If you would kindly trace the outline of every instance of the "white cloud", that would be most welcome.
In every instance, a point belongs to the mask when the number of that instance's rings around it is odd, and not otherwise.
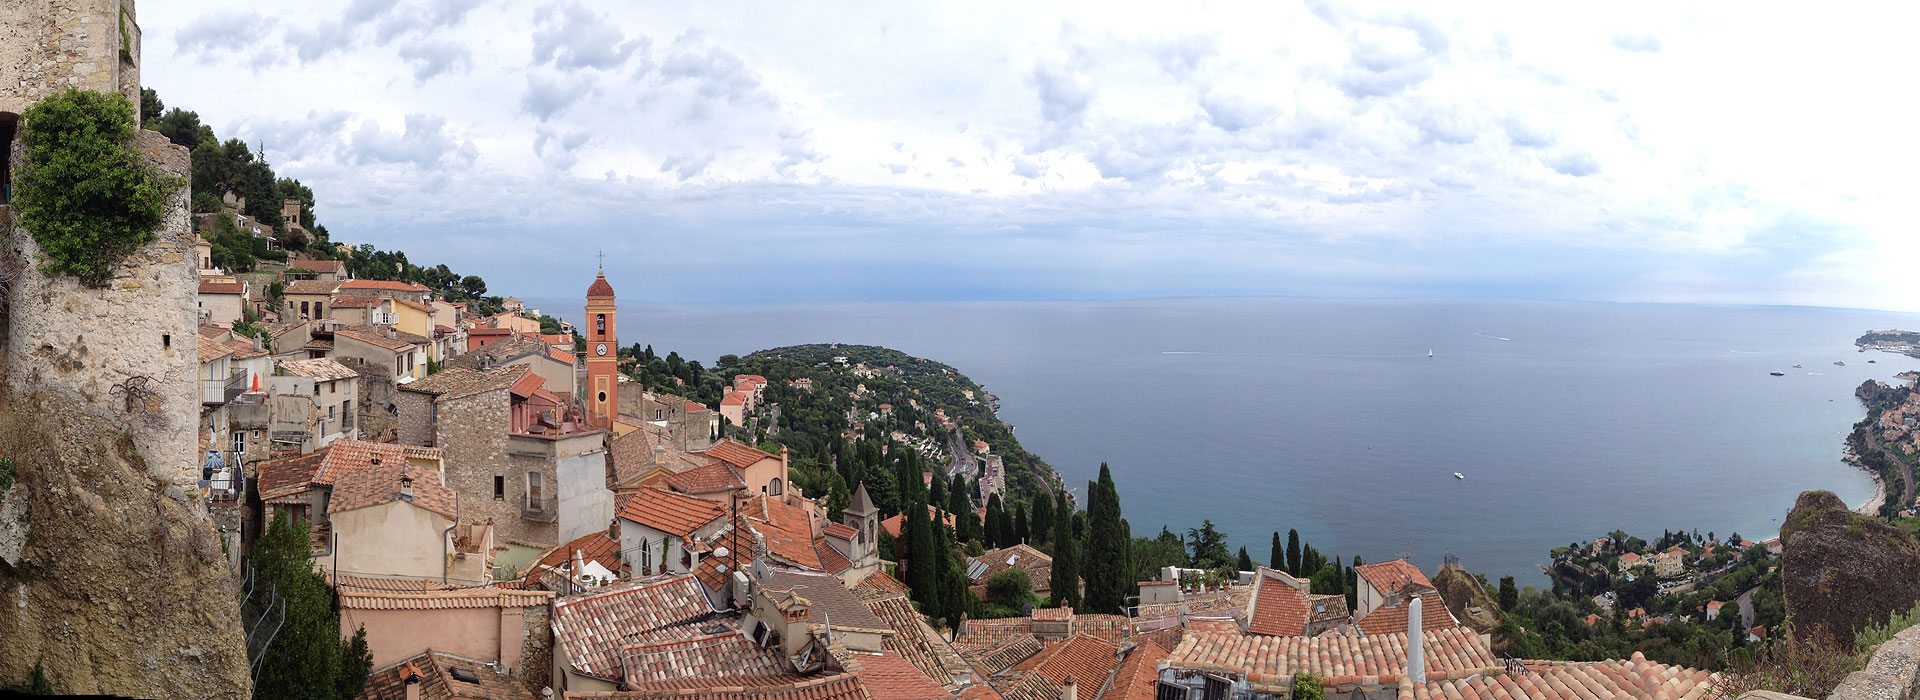
[[[1505,294],[1625,299],[1731,300],[1920,308],[1898,258],[1915,254],[1905,211],[1917,143],[1903,119],[1912,109],[1887,72],[1905,64],[1903,19],[1879,11],[1734,5],[1620,7],[1604,15],[1541,4],[1352,7],[1327,3],[1228,3],[1198,9],[1104,3],[870,7],[423,1],[293,5],[267,18],[238,0],[207,0],[144,7],[145,79],[171,105],[195,110],[222,135],[263,141],[278,168],[317,189],[321,218],[337,237],[468,259],[496,285],[539,293],[550,283],[527,265],[488,257],[493,241],[471,237],[475,225],[577,247],[677,232],[747,242],[783,257],[833,263],[884,232],[886,266],[948,269],[957,255],[1001,271],[1048,264],[1068,279],[1134,279],[1148,292],[1343,293],[1471,289],[1474,277],[1499,269]],[[795,274],[773,289],[803,298],[819,276]],[[712,280],[738,262],[719,255],[689,280]],[[1205,239],[1210,256],[1165,253]],[[1536,265],[1542,256],[1566,256],[1583,264]]]

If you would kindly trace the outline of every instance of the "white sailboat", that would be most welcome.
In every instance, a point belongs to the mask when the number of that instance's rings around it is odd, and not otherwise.
[[[1434,353],[1432,349],[1430,349],[1428,355],[1429,359],[1434,357]]]

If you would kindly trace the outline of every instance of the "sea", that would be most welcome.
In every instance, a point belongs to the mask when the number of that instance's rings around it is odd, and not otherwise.
[[[1542,302],[1250,298],[1085,302],[998,302],[660,306],[627,300],[621,307],[620,338],[702,361],[786,345],[835,342],[880,345],[948,363],[987,387],[1026,449],[1044,458],[1081,494],[1107,463],[1133,534],[1184,533],[1208,520],[1264,563],[1273,534],[1293,529],[1325,555],[1379,561],[1404,556],[1431,572],[1452,556],[1472,572],[1541,586],[1550,549],[1621,530],[1651,541],[1670,529],[1762,540],[1773,537],[1799,492],[1826,488],[1857,507],[1874,491],[1868,474],[1841,461],[1845,435],[1865,411],[1853,392],[1862,382],[1920,368],[1920,358],[1856,350],[1851,341],[1867,329],[1920,328],[1920,314],[1822,308]],[[581,301],[536,299],[550,314],[579,321]]]

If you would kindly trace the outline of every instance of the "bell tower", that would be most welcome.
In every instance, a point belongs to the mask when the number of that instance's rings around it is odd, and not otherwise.
[[[584,392],[588,423],[593,427],[611,429],[614,418],[618,413],[618,346],[615,326],[616,318],[615,292],[606,280],[603,265],[595,280],[587,291],[585,310],[586,368],[586,384]]]

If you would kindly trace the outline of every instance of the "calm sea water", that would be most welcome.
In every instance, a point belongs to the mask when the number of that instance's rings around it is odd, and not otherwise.
[[[1538,584],[1550,548],[1620,529],[1653,540],[1664,528],[1770,538],[1800,491],[1825,488],[1857,506],[1872,492],[1868,476],[1840,462],[1844,436],[1865,411],[1851,393],[1862,381],[1920,367],[1920,360],[1881,353],[1857,354],[1850,341],[1867,328],[1920,327],[1920,315],[1850,310],[1676,305],[1267,299],[1130,302],[921,303],[762,307],[622,307],[621,337],[708,363],[720,355],[815,341],[878,344],[952,364],[996,394],[1022,442],[1082,491],[1103,461],[1111,466],[1135,534],[1152,534],[1164,523],[1182,533],[1206,517],[1264,561],[1272,532],[1295,528],[1322,552],[1376,561],[1404,555],[1431,571],[1450,553],[1475,572]],[[577,300],[541,300],[547,311],[578,318]]]

